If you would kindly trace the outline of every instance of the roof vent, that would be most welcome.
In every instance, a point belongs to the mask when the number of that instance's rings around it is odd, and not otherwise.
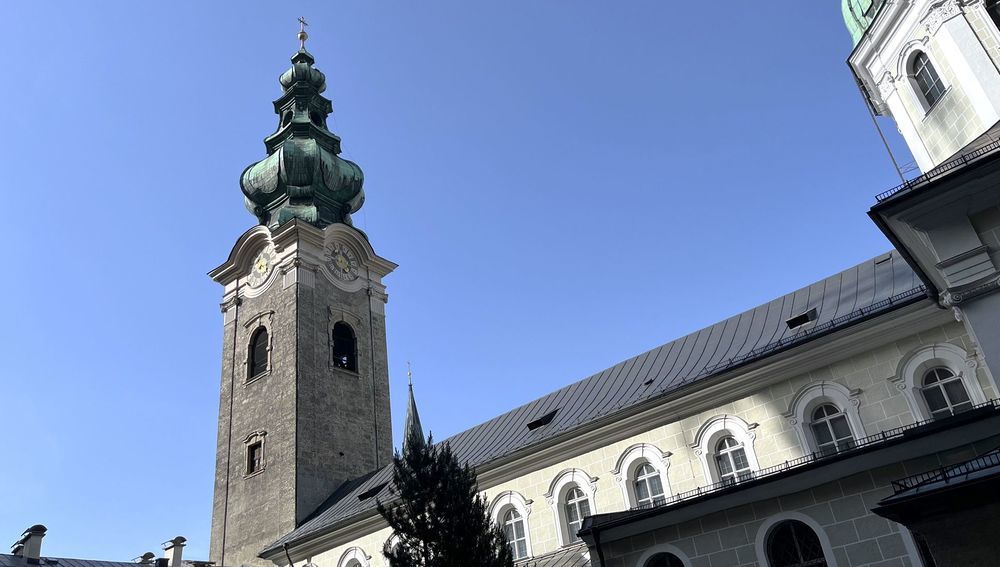
[[[388,483],[382,483],[358,495],[359,501],[363,501],[368,499],[378,494],[382,489],[386,487]]]
[[[549,424],[554,418],[556,414],[559,410],[557,408],[533,421],[529,422],[527,425],[528,429],[533,431],[534,430]]]
[[[813,322],[817,320],[817,308],[813,308],[801,314],[791,318],[786,321],[788,328],[793,330]]]

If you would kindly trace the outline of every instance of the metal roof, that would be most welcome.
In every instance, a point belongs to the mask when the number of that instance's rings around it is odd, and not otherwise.
[[[113,567],[136,567],[137,563],[131,562],[124,562],[62,558],[42,557],[38,564],[29,564],[26,558],[22,556],[9,554],[0,554],[0,567]]]
[[[515,567],[591,567],[588,547],[583,544],[579,544],[526,560],[515,563]]]
[[[692,383],[804,343],[813,338],[848,327],[855,323],[926,298],[925,288],[897,251],[882,255],[782,297],[651,350],[517,408],[445,440],[459,459],[477,467],[669,393]],[[358,514],[373,510],[377,500],[387,501],[392,498],[391,466],[344,484],[301,525],[269,546],[264,553],[278,549],[282,544],[301,541],[332,530]],[[815,320],[804,326],[790,329],[785,321],[815,308]],[[528,425],[556,409],[554,416],[548,424],[529,430]]]

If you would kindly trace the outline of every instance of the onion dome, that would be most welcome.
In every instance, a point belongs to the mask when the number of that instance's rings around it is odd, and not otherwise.
[[[864,34],[871,25],[879,9],[884,4],[884,0],[842,0],[842,10],[845,23],[852,37],[854,46],[859,43]]]
[[[324,74],[313,66],[315,61],[304,45],[306,36],[304,30],[298,34],[303,46],[291,57],[292,67],[278,79],[285,93],[273,103],[280,120],[277,131],[264,140],[268,157],[249,166],[242,174],[240,183],[248,210],[256,216],[261,224],[273,229],[292,219],[300,219],[321,228],[336,223],[351,224],[350,214],[360,209],[364,201],[362,170],[357,164],[339,157],[341,150],[341,139],[327,129],[327,118],[332,111],[332,102],[321,95],[326,86]]]

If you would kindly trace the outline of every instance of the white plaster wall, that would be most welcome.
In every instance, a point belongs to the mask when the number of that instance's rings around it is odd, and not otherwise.
[[[600,513],[625,510],[629,507],[612,473],[618,460],[627,449],[636,443],[648,443],[671,453],[668,477],[671,492],[675,494],[709,484],[702,463],[692,448],[698,429],[710,418],[723,414],[735,416],[751,424],[756,423],[754,447],[761,468],[773,466],[807,453],[785,415],[795,393],[807,385],[822,381],[831,381],[860,392],[860,413],[867,435],[911,423],[915,420],[904,396],[889,380],[894,377],[901,359],[907,354],[925,345],[951,343],[971,354],[976,350],[961,323],[953,322],[904,339],[878,346],[869,351],[764,387],[750,396],[729,400],[719,400],[718,406],[680,420],[667,423],[650,423],[646,431],[624,439],[612,440],[604,447],[576,455],[552,466],[534,469],[527,462],[521,475],[484,490],[489,499],[505,491],[515,491],[529,501],[530,512],[527,519],[533,557],[558,550],[557,524],[550,504],[545,495],[556,476],[566,469],[579,468],[596,479],[592,512]],[[371,566],[382,566],[381,547],[391,534],[384,529],[378,532],[315,556],[310,560],[318,567],[338,567],[337,561],[349,547],[358,546],[373,556]],[[997,398],[996,390],[987,375],[984,364],[980,364],[976,376],[988,398]]]

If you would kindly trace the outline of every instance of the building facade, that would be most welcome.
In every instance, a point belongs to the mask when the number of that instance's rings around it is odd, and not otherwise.
[[[992,137],[1000,115],[1000,35],[994,2],[844,0],[844,17],[857,45],[848,59],[874,111],[893,117],[925,173],[879,196],[868,214],[895,248],[858,266],[639,355],[447,439],[457,456],[475,466],[494,521],[506,528],[513,552],[523,565],[629,567],[919,567],[990,565],[988,551],[959,553],[946,532],[982,526],[992,507],[968,516],[967,526],[912,514],[936,480],[973,466],[986,475],[1000,441],[1000,293],[1000,145]],[[309,565],[315,567],[380,567],[392,536],[374,506],[392,498],[383,280],[396,265],[376,255],[367,236],[350,225],[350,214],[363,204],[361,168],[338,157],[341,141],[325,127],[331,103],[320,95],[326,82],[303,45],[280,80],[286,94],[275,103],[280,129],[265,141],[269,156],[245,170],[240,185],[260,225],[241,236],[227,262],[210,274],[224,286],[225,341],[211,560],[221,565]],[[344,400],[366,400],[363,412],[346,412]],[[970,499],[988,504],[997,495],[981,488]]]

